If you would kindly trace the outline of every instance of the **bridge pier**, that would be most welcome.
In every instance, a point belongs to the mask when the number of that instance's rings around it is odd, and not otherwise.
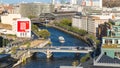
[[[32,54],[32,58],[36,58],[37,54],[37,52],[35,52]]]
[[[47,50],[46,55],[47,59],[50,59],[52,55],[52,52],[49,50]]]

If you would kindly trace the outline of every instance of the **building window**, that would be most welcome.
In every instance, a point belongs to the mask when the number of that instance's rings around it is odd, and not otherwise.
[[[112,44],[112,40],[110,38],[109,43]]]
[[[24,33],[22,33],[23,36],[21,37],[24,37]]]
[[[22,33],[20,33],[20,36],[22,36]]]
[[[108,40],[106,38],[105,43],[106,44],[108,44]]]
[[[118,39],[116,39],[114,40],[115,44],[118,44]]]
[[[27,33],[25,33],[25,36],[27,36]]]
[[[120,52],[116,52],[114,53],[116,58],[120,58]]]
[[[107,55],[106,51],[105,53],[104,51],[104,55]]]
[[[115,52],[114,54],[116,57],[117,53],[117,52]]]

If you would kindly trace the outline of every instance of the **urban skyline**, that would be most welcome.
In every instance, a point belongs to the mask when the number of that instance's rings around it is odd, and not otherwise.
[[[22,68],[116,68],[120,67],[120,8],[119,1],[117,0],[29,0],[0,0],[0,5],[1,3],[0,10],[0,63],[0,68],[15,68],[13,67]]]
[[[0,0],[1,3],[9,4],[13,4],[17,3],[26,2],[30,3],[33,2],[37,2],[50,3],[53,1],[51,0]],[[54,0],[57,2],[62,2],[62,1],[66,2],[70,2],[70,0]],[[98,0],[91,0],[94,1],[100,1]],[[78,0],[81,2],[83,0]],[[85,0],[88,1],[90,0]]]
[[[1,3],[6,3],[4,4],[8,3],[6,4],[11,4],[23,2],[39,2],[50,3],[51,0],[0,0]]]

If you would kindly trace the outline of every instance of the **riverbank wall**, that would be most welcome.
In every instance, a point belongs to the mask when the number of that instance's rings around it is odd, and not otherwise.
[[[33,54],[33,53],[30,52],[29,49],[27,50],[19,51],[14,55],[12,55],[13,58],[18,59],[17,63],[16,63],[11,67],[14,68],[18,66],[18,65],[22,63],[26,63],[26,60],[34,55]],[[49,38],[48,40],[43,43],[42,43],[35,47],[36,49],[37,47],[41,48],[45,47],[50,41]]]
[[[29,51],[22,51],[20,54],[20,52],[17,54],[13,56],[12,57],[16,59],[18,59],[17,63],[16,63],[11,67],[14,68],[18,65],[26,61],[26,59],[31,57],[31,55]],[[19,55],[18,56],[18,54],[19,54]]]

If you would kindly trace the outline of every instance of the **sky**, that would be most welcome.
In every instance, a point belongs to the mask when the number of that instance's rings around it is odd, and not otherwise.
[[[24,2],[41,2],[45,3],[49,3],[53,0],[0,0],[0,2],[7,4],[11,4]],[[71,0],[62,0],[66,2],[67,2]],[[58,1],[63,1],[61,0],[55,0]]]
[[[11,4],[23,2],[40,2],[49,3],[53,0],[0,0],[0,2],[7,4]],[[95,1],[100,1],[98,0],[92,0]],[[63,0],[66,1],[70,1],[68,0]],[[58,1],[60,0],[55,0]],[[89,1],[90,0],[88,0],[88,1]]]
[[[9,4],[18,3],[25,1],[23,2],[39,2],[50,3],[51,0],[0,0],[0,2],[8,4],[7,3]]]

